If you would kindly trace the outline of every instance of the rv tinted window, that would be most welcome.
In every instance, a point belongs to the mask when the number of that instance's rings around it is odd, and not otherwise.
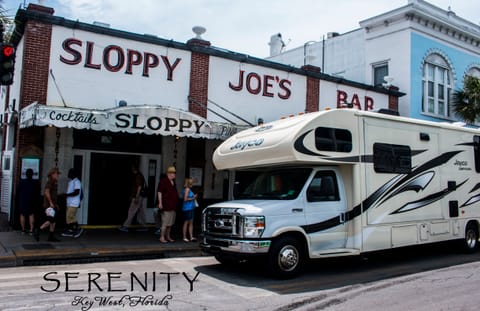
[[[298,196],[310,174],[311,174],[312,168],[288,168],[286,169],[279,169],[258,171],[240,172],[242,171],[236,172],[237,193],[234,199],[251,199],[274,200],[293,200]]]
[[[336,201],[340,201],[339,195],[338,186],[335,174],[333,171],[318,171],[315,176],[311,182],[307,191],[307,201],[310,202]]]
[[[373,147],[373,156],[374,168],[375,172],[382,173],[411,173],[411,151],[409,146],[388,144],[382,143],[375,143]]]
[[[343,129],[324,127],[318,127],[315,131],[315,143],[318,150],[324,151],[347,152],[351,152],[352,148],[352,136],[350,131]]]

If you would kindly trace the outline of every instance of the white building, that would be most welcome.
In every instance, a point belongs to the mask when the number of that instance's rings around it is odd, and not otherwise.
[[[450,96],[454,90],[462,89],[465,75],[480,76],[480,26],[456,15],[453,11],[441,9],[422,0],[409,0],[405,6],[362,21],[359,28],[343,34],[329,33],[320,41],[309,41],[302,46],[271,56],[267,59],[295,66],[308,64],[320,67],[322,73],[340,77],[366,84],[390,86],[392,85],[397,87],[407,95],[399,99],[399,111],[401,115],[416,118],[437,121],[455,121]]]

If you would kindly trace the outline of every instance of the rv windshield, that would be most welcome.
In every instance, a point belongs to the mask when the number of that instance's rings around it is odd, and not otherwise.
[[[313,170],[309,168],[290,168],[288,169],[283,169],[256,171],[239,171],[236,173],[235,190],[235,199],[253,199],[290,200],[294,199],[298,196],[311,172]]]

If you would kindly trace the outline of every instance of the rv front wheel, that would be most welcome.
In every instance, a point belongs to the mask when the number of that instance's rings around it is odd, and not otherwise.
[[[464,248],[466,252],[471,253],[475,252],[478,246],[479,233],[478,232],[478,227],[472,224],[468,224],[466,228],[465,235],[464,244]]]
[[[296,276],[300,271],[304,256],[301,244],[296,238],[285,236],[277,239],[272,245],[268,254],[267,267],[273,276],[284,279]]]

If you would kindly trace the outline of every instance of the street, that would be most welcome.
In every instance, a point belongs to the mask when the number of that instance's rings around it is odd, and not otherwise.
[[[373,254],[367,258],[356,258],[314,261],[308,265],[302,275],[292,280],[277,280],[265,276],[260,266],[245,264],[234,267],[222,266],[211,256],[138,261],[109,262],[86,264],[5,268],[1,269],[0,280],[0,310],[215,310],[383,310],[477,310],[480,298],[476,293],[480,277],[480,253],[464,255],[450,249],[448,243],[440,246],[433,246],[392,251],[384,254]]]

